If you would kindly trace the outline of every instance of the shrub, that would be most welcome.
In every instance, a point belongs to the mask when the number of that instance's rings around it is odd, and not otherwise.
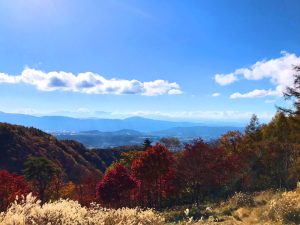
[[[298,188],[299,189],[295,191],[285,192],[278,198],[271,201],[269,205],[269,214],[270,218],[276,221],[280,221],[284,223],[291,223],[300,224],[300,189]]]
[[[244,193],[238,192],[239,193],[235,193],[233,197],[230,199],[230,203],[236,207],[236,208],[245,207],[249,207],[254,206],[254,200],[252,195]]]

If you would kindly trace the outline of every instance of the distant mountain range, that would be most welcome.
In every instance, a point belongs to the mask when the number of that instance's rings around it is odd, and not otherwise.
[[[221,135],[231,130],[243,131],[244,127],[224,126],[206,126],[200,123],[176,122],[149,119],[140,117],[132,117],[125,119],[105,119],[91,118],[83,119],[59,116],[44,116],[40,117],[21,114],[13,114],[0,112],[0,122],[5,122],[30,127],[34,127],[49,132],[54,135],[60,140],[75,140],[83,144],[87,147],[94,148],[102,148],[129,145],[142,145],[144,138],[150,138],[154,143],[163,137],[176,137],[185,143],[197,138],[201,138],[208,141],[209,140],[218,138]]]
[[[214,139],[216,139],[226,132],[233,130],[243,131],[243,128],[239,127],[216,127],[198,126],[193,127],[177,127],[159,131],[149,132],[141,132],[133,130],[121,130],[113,132],[88,131],[80,132],[55,132],[51,134],[55,135],[59,140],[75,140],[83,144],[87,147],[92,148],[103,148],[119,146],[128,145],[142,145],[145,138],[149,138],[153,142],[157,141],[163,137],[174,137],[178,138],[181,142],[186,143],[192,140],[197,138],[201,138],[207,141]]]
[[[41,117],[22,114],[12,114],[8,113],[0,112],[0,122],[6,122],[8,123],[26,126],[30,126],[46,131],[72,131],[76,132],[94,130],[105,132],[120,131],[118,130],[129,129],[134,130],[142,132],[149,132],[173,128],[174,127],[189,127],[202,125],[198,123],[180,122],[175,122],[158,120],[148,119],[140,117],[132,117],[124,119],[111,119],[89,118],[84,119],[60,116],[41,116]]]

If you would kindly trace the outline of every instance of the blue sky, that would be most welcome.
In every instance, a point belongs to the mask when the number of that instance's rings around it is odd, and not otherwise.
[[[0,0],[0,94],[1,98],[0,111],[47,115],[58,114],[85,117],[93,116],[118,118],[136,115],[154,118],[191,121],[209,121],[213,120],[232,121],[247,121],[252,113],[256,113],[264,121],[270,119],[276,110],[274,105],[284,104],[281,99],[281,91],[292,82],[292,64],[300,63],[300,2],[296,0],[235,0],[159,1],[109,0],[105,1],[91,0]]]

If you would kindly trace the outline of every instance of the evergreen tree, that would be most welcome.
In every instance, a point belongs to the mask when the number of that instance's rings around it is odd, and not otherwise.
[[[61,170],[49,160],[43,157],[29,157],[26,161],[24,165],[25,168],[23,172],[25,177],[27,180],[32,182],[34,187],[38,193],[41,201],[43,204],[45,201],[45,194],[46,190],[50,184],[55,175],[61,173]]]
[[[150,146],[151,148],[151,143],[152,143],[149,138],[146,138],[144,141],[143,145],[144,149],[145,150],[147,150]]]
[[[245,135],[252,141],[257,141],[261,140],[261,125],[260,125],[258,117],[254,114],[253,114],[248,125],[246,126],[245,131]]]
[[[278,108],[285,113],[291,114],[294,115],[300,115],[300,65],[296,66],[295,65],[294,69],[296,73],[294,75],[294,79],[293,86],[287,87],[286,91],[283,93],[285,98],[285,100],[291,100],[293,104],[294,109],[289,108],[279,107]]]

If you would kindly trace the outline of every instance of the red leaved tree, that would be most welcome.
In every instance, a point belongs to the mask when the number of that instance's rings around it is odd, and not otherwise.
[[[25,180],[23,176],[19,176],[15,174],[9,172],[5,170],[0,170],[0,211],[2,211],[6,209],[9,205],[9,204],[15,200],[16,196],[27,195],[30,191],[30,187],[28,183]]]
[[[138,191],[140,204],[147,204],[147,206],[154,207],[160,206],[161,202],[163,196],[167,194],[170,189],[168,184],[171,184],[170,180],[173,176],[172,169],[173,163],[174,161],[172,153],[164,146],[158,143],[154,146],[148,147],[141,157],[133,161],[131,169],[135,177],[139,180],[139,184]]]
[[[96,188],[98,183],[100,179],[98,177],[94,176],[90,175],[92,176],[80,177],[79,181],[75,184],[75,194],[73,198],[79,202],[81,204],[87,206],[92,202],[95,202],[97,199]]]
[[[196,140],[191,144],[187,144],[181,156],[178,161],[178,170],[177,170],[187,189],[192,189],[192,197],[193,201],[199,204],[199,200],[203,195],[216,190],[221,187],[225,186],[235,169],[237,164],[236,160],[233,156],[229,156],[225,154],[223,149],[209,146],[201,140]]]
[[[105,174],[102,179],[97,186],[97,194],[100,201],[104,204],[111,207],[120,207],[130,205],[131,193],[137,184],[134,178],[130,174],[128,170],[120,163],[116,163],[113,168],[108,170]]]

